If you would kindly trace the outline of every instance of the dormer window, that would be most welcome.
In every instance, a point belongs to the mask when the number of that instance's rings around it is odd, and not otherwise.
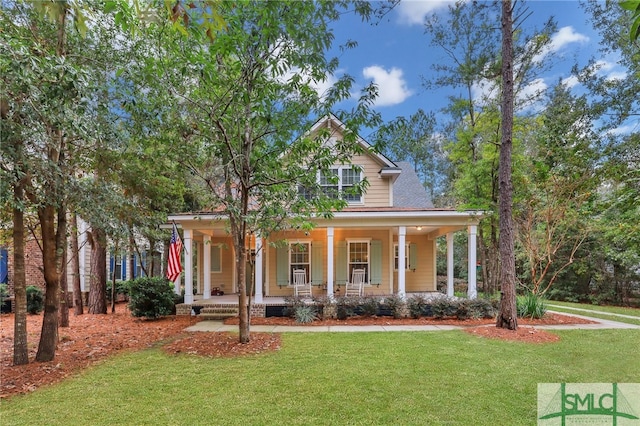
[[[362,203],[362,193],[356,188],[362,180],[362,173],[350,166],[337,166],[331,168],[327,173],[319,172],[319,184],[326,195],[332,198],[336,198],[341,197],[349,203]]]

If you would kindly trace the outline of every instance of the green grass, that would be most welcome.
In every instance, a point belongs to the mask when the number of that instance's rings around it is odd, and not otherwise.
[[[547,301],[548,309],[560,312],[573,313],[573,314],[589,316],[602,319],[610,320],[632,324],[640,325],[640,309],[634,308],[611,306],[606,306],[554,301],[550,300]],[[574,309],[564,309],[564,307],[585,309],[590,312],[579,311]],[[609,314],[618,314],[636,317],[637,318],[627,318]]]
[[[640,382],[640,371],[637,367],[637,352],[640,330],[573,330],[558,332],[562,339],[558,343],[538,345],[491,340],[472,336],[460,331],[388,333],[293,333],[283,335],[283,348],[275,353],[230,359],[208,359],[190,356],[169,356],[157,349],[121,355],[62,383],[2,402],[0,422],[3,426],[40,424],[55,425],[85,424],[96,425],[270,425],[426,425],[430,424],[487,425],[535,425],[537,383],[546,382]]]

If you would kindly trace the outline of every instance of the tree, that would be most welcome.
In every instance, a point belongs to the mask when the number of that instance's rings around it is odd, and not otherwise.
[[[510,0],[503,0],[502,5],[502,93],[501,126],[502,131],[500,151],[499,170],[499,215],[500,229],[499,242],[501,297],[499,312],[497,318],[496,327],[517,330],[516,286],[513,215],[512,210],[513,191],[511,154],[512,150],[514,89],[513,78],[513,7]]]
[[[327,170],[331,165],[347,161],[358,148],[355,139],[359,124],[374,122],[375,117],[368,108],[375,91],[372,87],[364,92],[357,108],[347,113],[335,112],[346,125],[344,140],[335,142],[332,150],[329,146],[330,129],[323,129],[316,135],[307,134],[313,119],[329,114],[338,101],[348,97],[353,79],[345,75],[326,93],[319,94],[314,88],[337,70],[338,60],[326,60],[325,53],[334,38],[329,24],[337,19],[348,2],[315,2],[245,2],[234,4],[222,3],[220,7],[226,26],[211,37],[194,25],[188,38],[176,35],[156,46],[156,51],[164,53],[159,64],[150,61],[143,72],[161,86],[147,80],[145,84],[162,89],[170,88],[178,112],[172,115],[171,132],[184,150],[182,162],[207,189],[211,207],[227,216],[234,250],[240,314],[239,341],[248,342],[250,320],[245,282],[249,237],[256,234],[266,239],[273,231],[290,226],[311,227],[309,216],[317,212],[327,216],[332,209],[344,206],[344,200],[324,195],[315,180],[316,173],[309,170]],[[368,2],[356,2],[355,8],[366,17],[370,10]],[[300,197],[299,187],[318,197]]]
[[[500,43],[500,33],[495,30],[500,17],[499,2],[459,2],[449,7],[449,15],[433,15],[425,24],[426,32],[431,36],[430,43],[444,53],[444,58],[440,58],[433,67],[437,74],[436,78],[424,82],[426,88],[449,87],[459,90],[459,95],[452,96],[445,111],[451,115],[452,121],[446,133],[449,142],[445,146],[453,167],[452,184],[453,197],[461,208],[481,209],[488,213],[478,228],[478,241],[484,291],[493,292],[499,287],[498,229],[498,175],[501,126],[499,108],[501,54],[497,47]],[[515,34],[514,67],[517,71],[514,77],[514,108],[519,111],[537,101],[541,92],[525,90],[539,72],[551,64],[548,59],[540,60],[555,28],[555,23],[550,19],[540,31],[528,35],[520,30]],[[519,162],[520,143],[514,140],[513,162]],[[516,13],[517,17],[527,16],[525,7]],[[514,179],[519,179],[517,167]]]
[[[581,69],[574,68],[575,73],[590,92],[590,98],[601,115],[602,126],[604,131],[627,125],[633,126],[637,121],[637,117],[640,113],[640,101],[637,95],[640,90],[640,81],[637,77],[640,73],[640,59],[637,42],[630,42],[628,32],[630,17],[616,2],[609,0],[605,2],[593,0],[584,0],[583,4],[591,16],[591,22],[596,30],[601,34],[598,57],[590,60],[589,64]],[[615,66],[620,67],[625,74],[624,77],[612,77],[606,70],[612,63],[601,58],[615,57]]]
[[[633,23],[632,24],[629,33],[629,37],[632,42],[636,40],[640,37],[640,0],[627,0],[619,3],[623,9],[631,11],[633,15],[632,16]]]
[[[537,120],[532,120],[527,145],[527,183],[519,190],[522,194],[516,208],[517,238],[522,254],[523,264],[527,271],[526,278],[531,292],[543,295],[550,289],[562,272],[574,262],[576,253],[591,232],[592,212],[599,182],[597,167],[600,146],[598,134],[592,130],[594,120],[585,96],[575,96],[560,82],[551,92],[545,109]]]
[[[407,161],[411,163],[415,171],[421,179],[434,203],[438,202],[444,193],[448,185],[448,162],[442,144],[444,140],[435,131],[436,119],[434,113],[426,113],[421,109],[408,118],[400,117],[380,127],[374,137],[376,143],[387,156],[395,161]]]

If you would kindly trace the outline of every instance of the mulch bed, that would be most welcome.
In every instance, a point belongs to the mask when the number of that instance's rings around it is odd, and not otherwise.
[[[164,351],[171,354],[187,354],[210,357],[232,357],[259,354],[277,350],[281,347],[280,334],[251,332],[249,344],[239,344],[237,333],[222,333],[208,332],[186,333],[185,328],[199,321],[197,317],[184,316],[178,317],[174,316],[152,321],[132,318],[125,304],[118,304],[115,314],[70,316],[70,328],[59,328],[59,341],[54,362],[34,363],[42,322],[42,315],[27,315],[27,327],[30,364],[13,367],[13,344],[14,314],[0,314],[0,399],[30,392],[40,387],[55,383],[101,361],[114,354],[158,346],[162,346]],[[450,324],[467,326],[466,331],[479,336],[538,343],[558,340],[556,335],[543,331],[521,326],[517,332],[495,329],[493,320],[417,319],[395,319],[388,317],[356,317],[345,321],[335,320],[316,321],[311,325],[361,325]],[[586,323],[590,322],[572,316],[551,314],[540,321],[520,320],[519,325]],[[296,325],[295,321],[289,318],[252,318],[252,325],[267,324]],[[226,323],[237,323],[237,319],[227,319]]]

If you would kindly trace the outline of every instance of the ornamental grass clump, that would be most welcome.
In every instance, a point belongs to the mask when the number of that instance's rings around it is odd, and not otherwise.
[[[517,313],[519,317],[537,319],[544,317],[547,309],[546,304],[543,297],[533,293],[529,293],[523,296],[518,296],[516,301],[517,307]]]
[[[304,323],[302,324],[310,323],[316,320],[317,318],[316,308],[314,306],[307,305],[303,306],[297,306],[294,312],[294,316],[297,323]]]

